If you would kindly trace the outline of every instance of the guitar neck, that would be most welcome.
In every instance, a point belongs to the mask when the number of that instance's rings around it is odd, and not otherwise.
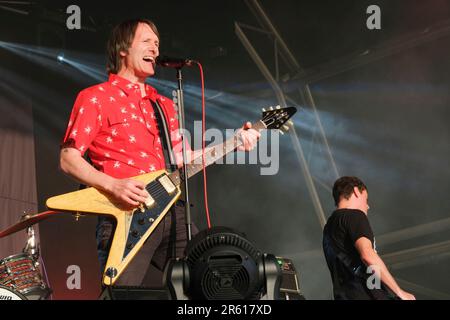
[[[233,137],[227,140],[223,143],[215,146],[209,147],[205,154],[205,167],[209,166],[225,156],[229,153],[234,151],[237,148],[242,145],[242,141],[235,135]],[[191,163],[186,165],[187,177],[190,178],[199,172],[203,170],[203,165],[202,156],[198,156],[200,157],[195,158]],[[169,177],[173,183],[177,186],[181,184],[180,170],[177,170],[169,175]],[[266,128],[264,122],[260,121],[253,124],[251,128],[260,131]]]

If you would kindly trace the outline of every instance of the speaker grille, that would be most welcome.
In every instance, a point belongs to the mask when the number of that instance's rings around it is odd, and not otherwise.
[[[259,273],[258,263],[261,259],[261,253],[247,240],[239,234],[223,227],[219,227],[202,232],[196,235],[186,249],[186,262],[190,271],[190,278],[191,285],[188,291],[191,297],[195,299],[220,300],[230,300],[257,299],[261,291],[262,284]]]
[[[196,261],[206,252],[211,249],[224,246],[228,246],[237,247],[243,250],[255,260],[259,258],[261,254],[249,241],[236,234],[230,233],[222,233],[216,234],[209,235],[200,241],[194,243],[187,248],[187,261],[188,265],[192,265]]]
[[[250,278],[246,269],[239,265],[232,265],[228,266],[213,266],[207,269],[202,280],[202,285],[206,299],[211,300],[222,299],[243,299],[245,298],[243,294],[247,291],[250,283]]]

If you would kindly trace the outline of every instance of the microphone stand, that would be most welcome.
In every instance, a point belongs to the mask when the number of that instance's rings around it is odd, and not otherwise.
[[[186,143],[184,131],[185,130],[184,105],[182,83],[182,79],[181,66],[180,68],[176,68],[177,72],[178,88],[176,92],[177,93],[178,111],[179,131],[181,135],[182,142],[183,164],[182,171],[180,175],[181,179],[184,184],[184,191],[182,188],[185,198],[185,218],[186,222],[187,234],[188,241],[192,240],[192,226],[190,210],[190,205],[188,184],[187,163],[186,165],[187,156]]]

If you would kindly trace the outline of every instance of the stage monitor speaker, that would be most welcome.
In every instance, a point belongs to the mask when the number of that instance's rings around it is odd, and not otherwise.
[[[245,235],[226,227],[214,227],[200,232],[191,240],[186,249],[186,258],[169,261],[165,269],[165,285],[169,290],[171,298],[175,300],[275,300],[279,299],[279,290],[281,278],[281,270],[274,255],[261,253],[253,244],[246,239]]]

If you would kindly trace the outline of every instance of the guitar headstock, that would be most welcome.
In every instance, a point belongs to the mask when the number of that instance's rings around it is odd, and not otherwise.
[[[298,110],[294,107],[281,108],[280,106],[274,107],[276,108],[270,107],[268,111],[263,108],[262,121],[265,125],[267,129],[278,129],[281,133],[285,132],[289,130],[289,126],[294,124],[289,120]],[[287,121],[288,125],[284,125]]]

